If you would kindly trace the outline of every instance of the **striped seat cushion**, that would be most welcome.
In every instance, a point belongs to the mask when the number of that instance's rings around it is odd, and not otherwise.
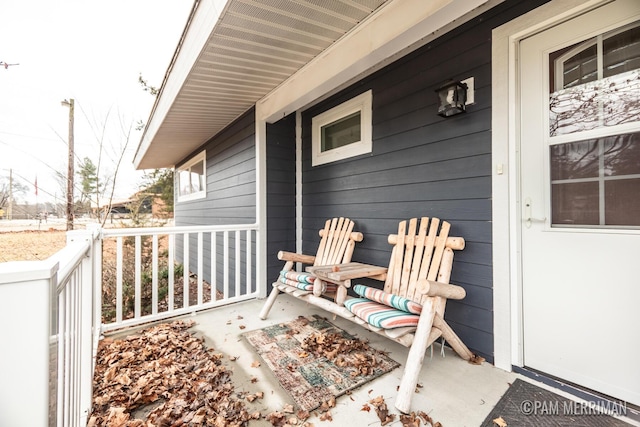
[[[281,270],[278,281],[289,286],[291,286],[301,290],[312,292],[314,288],[315,277],[306,273],[300,273],[293,271]],[[337,285],[331,284],[325,285],[323,281],[323,286],[322,293],[329,292],[335,292],[337,289]]]
[[[403,327],[416,327],[420,316],[416,314],[412,314],[405,311],[396,309],[370,300],[366,298],[350,298],[345,301],[344,306],[356,316],[376,327],[385,329],[389,329]]]
[[[416,314],[420,314],[422,309],[422,305],[412,300],[396,295],[384,292],[382,290],[359,284],[352,287],[355,293],[362,297],[408,313]]]

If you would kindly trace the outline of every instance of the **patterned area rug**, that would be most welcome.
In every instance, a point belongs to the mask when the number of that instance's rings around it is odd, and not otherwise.
[[[301,317],[290,322],[271,326],[260,330],[245,333],[244,336],[272,371],[281,385],[292,397],[299,408],[308,411],[313,410],[332,397],[337,397],[400,366],[384,353],[372,348],[367,344],[332,324],[324,318],[315,315],[310,317]],[[340,345],[340,351],[333,352],[329,350],[332,346],[337,349]],[[347,345],[355,350],[348,352],[344,351]]]

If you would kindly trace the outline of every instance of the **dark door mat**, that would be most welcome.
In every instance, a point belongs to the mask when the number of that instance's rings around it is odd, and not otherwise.
[[[536,386],[528,382],[516,379],[481,425],[483,427],[494,427],[500,425],[493,422],[494,419],[501,418],[510,427],[563,427],[567,426],[584,427],[628,427],[628,424],[609,415],[624,415],[625,408],[612,404],[607,407],[605,413],[598,413],[597,408],[589,402],[585,403],[575,402],[542,388]]]

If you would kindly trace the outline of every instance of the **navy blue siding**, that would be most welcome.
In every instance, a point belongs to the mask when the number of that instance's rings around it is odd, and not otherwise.
[[[464,237],[468,246],[456,255],[451,281],[465,287],[468,296],[461,302],[453,301],[448,304],[446,319],[471,349],[493,361],[493,343],[491,204],[491,30],[547,1],[518,2],[510,0],[502,4],[324,101],[303,112],[303,248],[312,249],[318,245],[317,231],[327,217],[346,216],[355,221],[357,230],[364,233],[366,239],[356,246],[353,260],[382,265],[388,264],[391,249],[386,240],[388,234],[396,232],[398,221],[412,217],[433,216],[449,221],[452,226],[450,234]],[[369,154],[315,167],[311,166],[311,118],[370,89],[373,91],[373,151]],[[475,104],[468,107],[467,113],[445,119],[437,115],[437,97],[434,91],[445,81],[475,77]]]
[[[206,149],[206,187],[207,197],[203,199],[175,203],[175,222],[177,226],[243,224],[254,223],[256,214],[255,124],[255,115],[253,109],[246,113],[196,151],[187,160]],[[234,232],[230,236],[230,267],[234,266],[235,246],[241,244],[242,292],[245,292],[245,268],[246,238],[243,231],[240,241],[236,243]],[[217,276],[215,282],[219,291],[223,282],[223,244],[222,235],[218,235],[216,242],[217,266]],[[211,283],[210,264],[211,254],[210,233],[204,233],[204,279]],[[190,272],[198,272],[197,245],[197,236],[191,235],[189,242],[189,262]],[[177,236],[177,258],[182,259],[182,236]],[[235,279],[233,268],[230,268],[231,297],[234,295],[233,286]],[[251,234],[252,253],[255,253],[255,234]],[[255,268],[253,268],[251,282],[255,290]]]
[[[292,114],[271,125],[267,125],[267,229],[267,278],[269,282],[276,278],[283,265],[277,258],[277,252],[283,250],[295,252],[296,235],[295,206],[295,114]]]

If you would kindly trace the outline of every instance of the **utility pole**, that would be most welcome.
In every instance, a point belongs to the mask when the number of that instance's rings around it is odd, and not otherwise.
[[[61,102],[62,106],[69,107],[68,155],[67,190],[67,230],[73,230],[74,212],[73,204],[74,196],[73,198],[74,186],[74,99],[66,100],[66,99]]]

